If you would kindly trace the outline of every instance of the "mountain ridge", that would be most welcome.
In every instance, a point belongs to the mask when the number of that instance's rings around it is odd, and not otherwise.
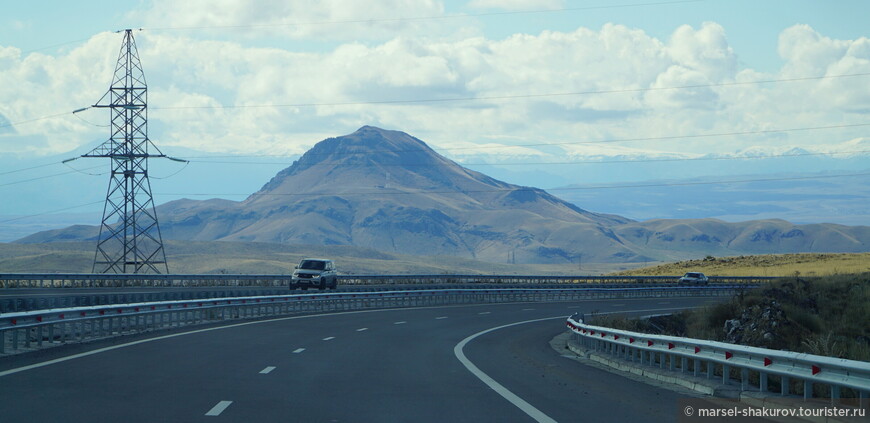
[[[823,248],[836,252],[865,251],[870,243],[870,227],[801,226],[782,221],[753,221],[739,224],[703,219],[679,222],[655,220],[639,222],[619,216],[591,212],[536,188],[513,185],[466,168],[438,154],[422,141],[405,133],[365,125],[354,133],[321,141],[243,201],[181,199],[157,207],[164,238],[203,241],[213,240],[320,245],[349,245],[419,255],[449,255],[494,262],[549,263],[568,263],[576,261],[623,262],[683,258],[708,252],[742,254],[748,252],[798,252],[789,250]],[[82,227],[73,232],[65,230],[42,232],[18,241],[24,243],[87,238]]]

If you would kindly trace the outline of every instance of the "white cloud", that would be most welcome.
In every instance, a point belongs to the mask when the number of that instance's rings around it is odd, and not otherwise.
[[[178,29],[193,28],[210,30],[213,35],[229,32],[254,37],[266,37],[277,36],[295,38],[313,37],[334,40],[368,40],[389,38],[398,32],[438,29],[433,22],[424,18],[443,16],[444,6],[439,0],[380,0],[376,2],[349,0],[155,0],[148,9],[134,11],[131,15],[144,21],[147,28],[161,29],[166,28]]]
[[[779,50],[785,62],[780,74],[764,74],[740,67],[721,25],[706,22],[700,28],[678,27],[665,43],[637,29],[608,23],[599,30],[581,28],[568,32],[546,31],[536,35],[518,34],[497,41],[478,36],[454,39],[416,37],[404,34],[376,43],[347,42],[325,52],[301,52],[288,48],[247,46],[240,42],[192,39],[170,31],[135,33],[149,85],[151,137],[159,146],[181,146],[215,152],[300,153],[318,141],[368,124],[406,131],[438,146],[459,143],[510,145],[631,139],[642,140],[569,148],[571,155],[620,154],[725,153],[753,146],[813,147],[819,137],[806,132],[680,139],[673,136],[832,125],[861,120],[870,108],[870,87],[865,77],[833,78],[808,81],[733,85],[737,83],[806,76],[870,72],[870,41],[864,38],[850,41],[828,39],[807,26],[795,26],[781,33]],[[93,104],[106,90],[121,39],[117,34],[100,34],[75,50],[57,57],[35,53],[22,57],[16,48],[0,47],[0,111],[9,121],[17,122]],[[28,145],[45,153],[63,151],[108,137],[107,132],[71,116],[15,126],[19,137],[43,137],[45,142]],[[463,155],[486,154],[514,160],[518,155],[534,157],[535,152],[484,148]],[[230,17],[225,10],[198,20],[221,22],[257,22],[266,15]],[[855,138],[854,129],[824,132],[832,144]],[[23,151],[14,135],[7,132],[0,140],[1,151]],[[482,100],[384,104],[379,102],[410,100],[441,100],[474,97]],[[108,119],[103,110],[92,110],[80,116],[100,124]],[[329,2],[325,13],[339,13],[334,2]],[[156,2],[154,9],[169,10],[169,3]],[[298,7],[277,1],[272,8]],[[242,2],[223,2],[231,11]],[[415,2],[425,7],[441,7],[433,2]],[[689,85],[699,86],[691,89],[669,89]]]
[[[564,8],[564,0],[472,0],[468,3],[468,7],[474,9],[500,9],[514,11],[553,9]]]

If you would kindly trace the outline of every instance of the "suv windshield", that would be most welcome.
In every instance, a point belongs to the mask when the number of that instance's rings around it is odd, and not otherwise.
[[[324,270],[325,262],[316,260],[303,260],[299,267],[300,269],[313,270]]]

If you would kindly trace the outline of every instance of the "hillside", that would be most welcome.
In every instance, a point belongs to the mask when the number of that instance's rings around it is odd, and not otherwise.
[[[650,220],[639,222],[618,216],[592,212],[560,199],[540,189],[509,184],[468,169],[438,154],[422,141],[402,132],[364,126],[352,134],[323,140],[245,200],[239,202],[220,199],[173,201],[156,207],[164,240],[255,242],[318,246],[356,246],[385,252],[423,256],[446,256],[496,263],[535,263],[542,264],[660,262],[702,257],[805,252],[870,252],[870,227],[827,224],[797,225],[778,219],[732,223],[714,219]],[[15,242],[34,243],[97,239],[97,227],[77,226],[34,234]]]
[[[268,243],[226,242],[218,241],[167,241],[165,245],[170,272],[181,274],[209,274],[220,273],[243,274],[289,274],[303,257],[329,257],[336,261],[340,274],[507,274],[530,275],[571,275],[577,273],[577,266],[573,264],[499,264],[442,256],[419,256],[385,253],[374,250],[351,246],[305,246]],[[94,242],[54,242],[42,244],[22,244],[0,243],[0,273],[91,273],[95,246]],[[614,271],[631,265],[617,263],[584,265],[582,273],[596,275]]]
[[[699,271],[711,276],[792,276],[796,274],[806,276],[825,276],[841,274],[855,274],[865,272],[870,272],[870,253],[804,253],[800,254],[762,255],[753,256],[717,257],[709,256],[703,259],[687,260],[619,272],[614,275],[656,276],[665,275],[681,275],[689,271]]]

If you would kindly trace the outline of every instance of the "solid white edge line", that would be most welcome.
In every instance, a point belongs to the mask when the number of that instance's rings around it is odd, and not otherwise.
[[[504,328],[522,324],[555,319],[565,318],[565,316],[558,316],[546,318],[524,321],[496,327],[485,330],[472,335],[464,339],[454,347],[454,353],[457,358],[471,373],[504,398],[517,407],[536,421],[542,423],[555,423],[557,422],[497,382],[472,363],[464,354],[463,349],[467,343],[484,334]]]
[[[204,415],[206,416],[218,416],[231,405],[233,401],[220,401],[211,409]]]
[[[276,369],[276,367],[274,366],[267,366],[267,367],[260,371],[259,373],[262,374],[267,374]]]
[[[475,376],[500,395],[538,422],[556,423],[556,421],[504,387],[482,371],[465,356],[463,349],[468,343],[478,337],[488,333],[508,327],[548,320],[567,318],[564,316],[551,317],[517,322],[488,329],[474,334],[464,339],[454,347],[454,353],[458,360]],[[666,308],[639,310],[628,310],[632,313],[671,310],[679,310],[692,308],[694,307],[671,307]],[[605,312],[597,314],[611,314],[624,313],[625,311],[618,312]]]
[[[491,306],[491,304],[474,304],[470,305],[461,305],[439,306],[362,310],[285,317],[226,325],[161,336],[133,341],[128,343],[106,347],[81,353],[50,360],[4,371],[0,371],[0,377],[2,377],[24,371],[59,363],[100,353],[160,340],[216,330],[220,330],[250,325],[268,323],[280,321],[324,317],[353,314],[387,312],[404,311],[411,309],[417,310],[468,307]],[[579,300],[576,302],[593,302],[601,300]],[[524,304],[528,302],[509,303],[512,304]],[[579,306],[569,306],[566,308],[579,308]],[[649,300],[646,298],[639,298],[635,300]]]

